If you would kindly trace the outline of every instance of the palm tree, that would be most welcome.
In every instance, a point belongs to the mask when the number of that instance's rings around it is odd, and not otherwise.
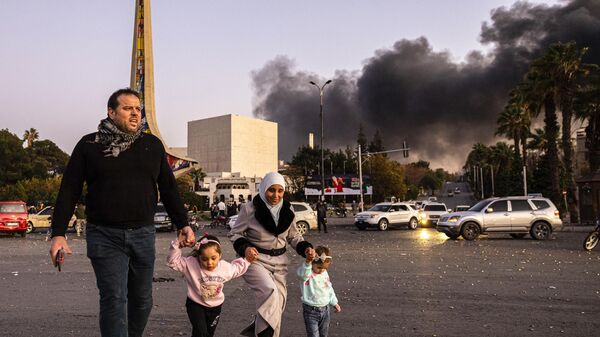
[[[521,148],[520,146],[522,143],[523,163],[526,163],[526,150],[527,140],[531,123],[531,116],[525,105],[519,101],[522,100],[516,90],[511,91],[511,99],[508,104],[501,113],[497,120],[498,127],[495,135],[504,135],[514,140],[514,154],[515,158],[519,158],[521,156],[520,152]]]
[[[194,185],[194,191],[198,189],[199,183],[206,175],[202,170],[203,169],[199,168],[193,170],[188,173],[192,180]]]
[[[23,136],[23,141],[26,141],[27,143],[27,147],[30,148],[31,148],[34,142],[35,141],[39,139],[39,135],[38,131],[34,128],[30,128],[29,130],[26,130]]]
[[[581,77],[586,76],[591,71],[591,66],[582,63],[582,58],[587,52],[588,48],[578,48],[575,42],[570,42],[565,44],[561,43],[554,44],[549,48],[548,52],[539,59],[535,61],[533,67],[538,67],[543,77],[543,85],[548,95],[552,96],[554,106],[560,108],[562,115],[562,138],[563,160],[565,171],[565,177],[567,192],[568,207],[573,222],[579,222],[579,211],[577,207],[577,189],[575,181],[573,165],[573,148],[571,140],[571,123],[573,116],[573,101],[578,88]]]
[[[600,74],[597,72],[591,77],[589,82],[579,90],[574,103],[575,118],[582,120],[587,120],[587,126],[585,129],[586,135],[586,139],[585,143],[587,151],[587,159],[589,166],[591,172],[595,172],[600,169]]]
[[[553,84],[548,75],[551,64],[544,56],[533,61],[523,81],[519,84],[518,89],[524,101],[529,104],[529,108],[532,113],[532,117],[536,117],[543,109],[544,113],[544,129],[547,141],[545,151],[549,164],[551,193],[550,198],[557,205],[561,205],[561,194],[559,170],[559,162],[557,142],[559,129],[557,119],[555,94]]]

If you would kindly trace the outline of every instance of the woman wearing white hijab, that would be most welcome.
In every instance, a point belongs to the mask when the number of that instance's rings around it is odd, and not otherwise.
[[[237,220],[228,235],[234,246],[235,251],[241,256],[258,256],[258,260],[252,263],[243,277],[254,292],[257,313],[254,322],[240,333],[245,336],[271,337],[278,337],[280,333],[282,315],[284,311],[287,297],[286,277],[289,260],[286,254],[286,245],[289,244],[303,257],[309,256],[314,257],[316,254],[311,244],[305,240],[297,230],[295,224],[295,215],[289,202],[284,200],[285,180],[281,174],[274,172],[269,172],[263,179],[259,188],[259,196],[242,206]]]

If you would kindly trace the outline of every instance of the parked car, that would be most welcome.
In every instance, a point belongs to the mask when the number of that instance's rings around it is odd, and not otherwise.
[[[317,216],[315,211],[311,207],[308,203],[300,202],[291,202],[291,204],[295,214],[296,226],[297,230],[303,235],[307,233],[309,229],[310,230],[317,228]],[[237,221],[238,215],[230,216],[227,223],[227,228],[230,229],[234,226],[236,221]]]
[[[161,230],[174,231],[176,227],[172,222],[167,212],[165,207],[162,203],[158,203],[156,209],[154,216],[154,225],[157,230]]]
[[[309,230],[317,228],[317,216],[316,211],[314,211],[308,203],[300,202],[291,202],[296,218],[295,218],[297,230],[303,235],[307,233]]]
[[[454,212],[461,212],[469,210],[472,207],[468,205],[457,205],[454,210]]]
[[[529,233],[534,239],[541,240],[549,239],[553,231],[561,229],[563,225],[557,208],[549,199],[541,197],[522,197],[513,197],[493,198],[482,200],[467,211],[447,214],[443,216],[437,226],[437,230],[444,233],[450,238],[455,239],[461,236],[467,240],[473,240],[483,233],[508,233],[514,238],[522,238]]]
[[[419,220],[422,225],[436,225],[441,215],[448,213],[445,203],[431,202],[427,202],[419,211]]]
[[[461,193],[461,189],[458,187],[457,186],[454,190],[454,194],[459,194]]]
[[[0,232],[9,233],[17,233],[24,237],[26,236],[27,232],[27,208],[25,203],[20,201],[0,201]]]
[[[453,190],[449,189],[447,191],[447,196],[449,197],[453,197],[454,195],[454,194]]]
[[[379,230],[384,231],[388,229],[389,225],[397,225],[395,224],[405,225],[412,230],[416,229],[418,226],[418,212],[408,203],[401,202],[399,203],[380,203],[373,206],[373,207],[366,211],[358,213],[355,217],[355,225],[359,230],[363,230],[369,227],[377,227]]]
[[[29,214],[27,222],[27,233],[31,233],[44,228],[50,230],[52,217],[54,210],[54,206],[47,206],[38,212],[34,214]],[[68,224],[68,228],[75,229],[76,218],[73,214]]]

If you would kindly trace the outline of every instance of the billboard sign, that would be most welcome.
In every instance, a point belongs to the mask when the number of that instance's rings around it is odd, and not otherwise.
[[[334,175],[325,177],[325,195],[360,195],[360,184],[359,177],[355,175]],[[307,176],[306,179],[304,191],[306,196],[313,195],[321,195],[321,176]],[[372,195],[372,185],[370,184],[370,180],[368,176],[363,176],[363,195]]]

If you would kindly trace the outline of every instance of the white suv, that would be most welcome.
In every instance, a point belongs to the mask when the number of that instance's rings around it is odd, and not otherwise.
[[[550,238],[552,232],[561,229],[563,225],[556,207],[549,199],[541,197],[523,197],[509,197],[485,199],[476,204],[467,211],[463,212],[450,213],[442,217],[437,226],[437,231],[445,233],[450,239],[455,239],[462,235],[465,240],[473,240],[483,233],[508,233],[514,238],[522,238],[529,233],[534,239],[543,240]]]
[[[423,205],[419,211],[419,220],[422,225],[436,225],[441,216],[442,215],[448,213],[445,203],[432,202],[428,202]]]
[[[418,212],[408,203],[391,203],[390,202],[377,204],[370,209],[366,211],[358,213],[355,217],[355,225],[359,230],[363,230],[369,227],[376,227],[380,230],[384,231],[388,229],[389,225],[396,224],[400,224],[408,226],[409,229],[413,230],[417,228],[418,224]]]

